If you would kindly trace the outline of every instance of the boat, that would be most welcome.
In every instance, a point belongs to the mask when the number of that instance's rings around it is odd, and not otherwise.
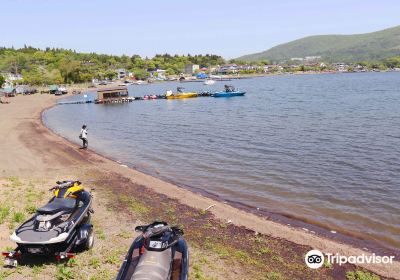
[[[216,97],[228,97],[241,96],[245,95],[246,92],[242,91],[238,91],[228,92],[222,91],[220,92],[216,92],[211,96]]]
[[[172,91],[167,91],[166,95],[166,99],[180,99],[189,98],[193,98],[198,96],[198,93],[194,92],[183,92],[183,89],[185,88],[179,87],[177,89],[177,93],[172,93]]]
[[[225,85],[225,90],[223,91],[216,92],[211,95],[214,97],[228,97],[241,96],[245,95],[246,92],[242,91],[236,90],[235,89],[233,86],[229,85]]]
[[[93,247],[94,235],[93,225],[91,223],[92,205],[92,196],[90,192],[85,190],[79,181],[69,181],[57,181],[57,185],[49,190],[54,194],[52,199],[45,205],[37,209],[34,215],[15,230],[10,239],[17,244],[17,248],[10,252],[3,252],[8,266],[17,266],[17,261],[23,255],[28,255],[31,257],[35,255],[40,255],[55,256],[57,260],[68,258],[72,258],[76,254],[72,253],[82,249],[87,250]]]
[[[169,95],[166,96],[166,99],[177,99],[192,98],[196,97],[199,95],[195,92],[182,92],[184,93],[180,93]]]
[[[206,85],[211,85],[215,84],[215,80],[210,79],[206,79],[208,80],[205,80],[203,84]]]
[[[189,257],[188,246],[183,236],[183,230],[177,227],[170,226],[165,222],[155,222],[150,225],[138,226],[134,230],[141,233],[133,242],[122,264],[118,274],[115,280],[130,280],[134,279],[141,280],[151,279],[188,280]]]

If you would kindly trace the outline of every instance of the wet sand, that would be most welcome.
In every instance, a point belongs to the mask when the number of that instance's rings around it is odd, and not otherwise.
[[[42,178],[46,176],[54,177],[55,174],[62,174],[63,169],[67,169],[69,174],[79,174],[84,167],[95,167],[98,172],[111,173],[129,180],[137,185],[143,186],[159,194],[173,199],[182,204],[196,209],[203,210],[208,208],[215,218],[224,221],[230,221],[234,224],[278,240],[282,239],[300,245],[309,247],[333,254],[338,253],[344,255],[370,255],[371,252],[319,236],[303,230],[284,225],[236,208],[222,202],[198,194],[124,166],[91,151],[80,150],[78,146],[53,133],[41,123],[41,112],[46,108],[53,106],[57,97],[37,94],[32,96],[19,96],[15,98],[10,98],[11,104],[0,105],[0,125],[2,133],[0,135],[0,146],[1,154],[0,167],[1,177],[13,176],[17,175],[28,178]],[[393,265],[375,264],[365,264],[359,266],[385,277],[400,279],[400,263],[396,261]]]

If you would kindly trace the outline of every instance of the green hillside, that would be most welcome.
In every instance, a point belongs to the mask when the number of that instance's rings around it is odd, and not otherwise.
[[[287,60],[294,57],[320,56],[325,60],[332,62],[337,62],[341,61],[346,62],[370,60],[378,60],[397,55],[400,55],[400,26],[370,33],[351,35],[323,35],[307,37],[276,46],[266,51],[258,53],[243,56],[237,59],[249,61],[268,60],[275,62],[279,62]]]

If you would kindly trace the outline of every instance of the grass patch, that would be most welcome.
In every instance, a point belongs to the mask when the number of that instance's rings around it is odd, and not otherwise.
[[[332,269],[333,267],[332,263],[331,263],[326,260],[325,259],[324,266],[324,267],[328,269]]]
[[[278,255],[274,255],[272,256],[272,260],[274,260],[274,261],[283,263],[284,261],[282,257]]]
[[[105,240],[106,239],[106,235],[105,234],[102,230],[99,229],[95,231],[97,238],[101,240]]]
[[[10,212],[10,207],[8,206],[2,206],[4,207],[0,207],[0,224],[2,224],[5,220],[9,214]]]
[[[12,221],[16,223],[20,223],[24,221],[25,217],[24,213],[20,212],[16,212],[13,214]]]
[[[150,209],[141,202],[136,199],[132,197],[124,196],[122,196],[121,199],[130,209],[134,213],[142,215],[147,214],[150,212]]]
[[[133,237],[131,233],[131,232],[123,230],[122,232],[121,230],[121,232],[117,234],[117,236],[125,239],[129,239]]]
[[[89,278],[91,280],[105,280],[114,279],[115,277],[115,272],[110,271],[106,269],[102,269],[94,275]]]
[[[42,199],[44,191],[39,192],[32,187],[28,187],[25,192],[25,197],[28,203],[37,202],[35,201],[40,201]]]
[[[1,271],[0,274],[0,280],[6,279],[16,271],[14,270],[4,270],[6,271]]]
[[[57,268],[56,279],[59,280],[73,279],[74,277],[72,270],[67,266],[63,265],[65,264],[60,264],[56,266],[58,267]]]
[[[237,250],[234,254],[235,257],[240,261],[247,264],[256,264],[257,262],[257,261],[251,258],[249,254],[244,251],[240,250]]]
[[[12,187],[17,187],[22,186],[22,184],[19,179],[19,178],[15,176],[11,176],[7,178],[9,182],[10,182]]]
[[[201,279],[201,280],[205,279],[205,276],[204,276],[202,271],[200,267],[201,266],[195,265],[193,265],[192,269],[194,273],[193,274],[195,275],[193,275],[195,279]]]
[[[380,280],[380,277],[374,274],[360,270],[356,270],[358,271],[348,271],[346,274],[346,279],[349,280]]]
[[[67,266],[71,267],[79,265],[78,264],[78,262],[76,258],[72,258],[68,260],[67,265]]]
[[[267,254],[271,254],[272,252],[272,250],[270,248],[266,247],[261,247],[261,248],[256,250],[256,254],[259,256],[265,255]]]
[[[221,245],[215,245],[213,249],[216,254],[221,258],[225,258],[229,256],[230,255],[229,250],[225,247]]]
[[[209,229],[213,228],[213,225],[209,222],[205,224],[204,224],[203,228],[205,229]]]
[[[108,256],[106,259],[106,263],[112,264],[115,265],[120,263],[120,261],[117,255],[110,255],[112,256]]]
[[[34,214],[36,211],[37,207],[33,205],[28,205],[25,207],[25,211],[29,214]]]
[[[89,265],[96,269],[100,267],[101,265],[101,263],[99,259],[97,258],[93,258],[89,261]]]
[[[206,210],[202,209],[200,210],[199,211],[198,215],[201,216],[206,214],[208,212]]]
[[[6,246],[5,249],[6,252],[14,251],[15,247],[10,246]]]
[[[269,280],[282,280],[285,278],[278,272],[270,272],[266,274],[266,279]]]
[[[33,275],[37,275],[41,274],[41,273],[43,270],[43,266],[41,265],[35,265],[32,267],[32,271],[31,271]]]

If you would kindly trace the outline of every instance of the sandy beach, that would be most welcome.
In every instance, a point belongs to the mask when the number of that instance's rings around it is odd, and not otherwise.
[[[1,204],[10,206],[10,214],[0,225],[0,248],[3,250],[14,245],[7,237],[19,223],[11,218],[14,211],[24,212],[26,218],[30,215],[25,211],[27,203],[37,207],[46,202],[52,195],[46,191],[58,179],[79,179],[88,187],[94,189],[95,205],[94,225],[97,237],[95,246],[92,251],[78,255],[75,262],[62,265],[49,262],[43,264],[25,265],[14,271],[4,268],[0,269],[0,275],[9,279],[53,279],[62,272],[62,267],[70,271],[76,279],[109,279],[115,276],[129,246],[136,234],[133,230],[136,225],[160,218],[183,226],[191,248],[191,279],[346,279],[346,273],[359,270],[368,271],[386,278],[400,279],[400,264],[397,260],[392,264],[364,264],[357,267],[349,264],[343,265],[324,266],[317,270],[308,269],[304,262],[304,254],[311,249],[317,249],[323,252],[348,256],[371,255],[373,252],[328,239],[307,231],[278,223],[233,207],[227,204],[198,194],[145,174],[106,158],[90,150],[80,150],[78,146],[53,133],[41,123],[41,113],[44,109],[53,106],[58,97],[45,94],[38,94],[30,96],[18,96],[10,99],[10,104],[0,104],[0,133],[0,166]],[[29,188],[42,195],[33,198],[25,194]],[[47,278],[39,276],[45,274]]]

